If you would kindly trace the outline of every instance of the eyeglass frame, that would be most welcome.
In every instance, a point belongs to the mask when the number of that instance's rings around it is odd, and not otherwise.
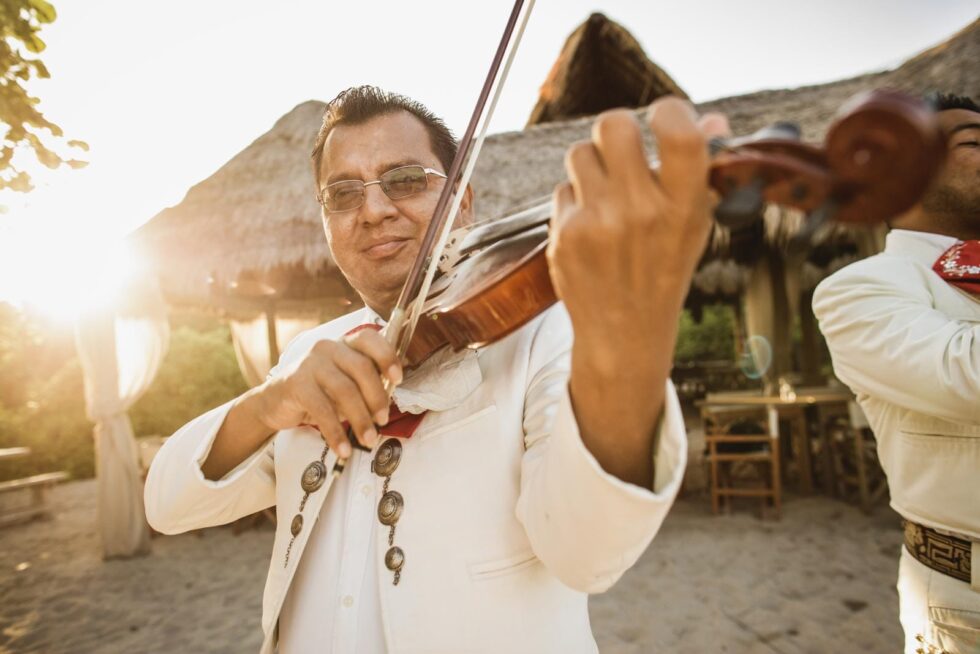
[[[324,211],[330,214],[344,213],[361,208],[364,204],[364,198],[366,195],[366,188],[371,185],[381,185],[383,180],[379,179],[368,181],[354,179],[338,180],[325,186],[315,194],[316,199]],[[335,185],[355,181],[361,183],[364,190],[362,193],[362,200],[360,204],[354,207],[340,210],[331,210],[326,207],[324,191]],[[406,168],[422,168],[426,178],[426,189],[397,198],[393,198],[381,187],[382,192],[390,199],[395,201],[411,197],[428,189],[427,181],[428,175],[432,174],[443,179],[448,179],[447,175],[435,169],[424,166],[420,164],[405,164],[407,165],[398,166],[382,173],[381,176]]]

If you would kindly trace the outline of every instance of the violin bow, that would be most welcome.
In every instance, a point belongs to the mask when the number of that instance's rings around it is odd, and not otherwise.
[[[487,130],[534,4],[534,0],[516,0],[513,7],[475,107],[452,164],[415,261],[383,333],[390,344],[394,345],[400,361],[404,359],[448,239],[485,138]],[[385,388],[390,394],[393,389],[389,381],[385,380]]]
[[[454,159],[415,260],[395,306],[382,334],[395,348],[399,360],[404,360],[423,306],[454,222],[462,202],[463,192],[453,192],[457,188],[464,191],[471,177],[491,119],[533,7],[534,0],[516,0],[513,7],[475,107]],[[342,473],[346,465],[346,459],[337,457],[331,477],[335,479]],[[390,398],[395,386],[387,378],[383,378],[384,388]],[[355,447],[359,447],[352,429],[348,427],[347,437]]]

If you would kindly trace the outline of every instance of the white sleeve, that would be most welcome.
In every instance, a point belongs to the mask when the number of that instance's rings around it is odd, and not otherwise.
[[[814,293],[813,308],[831,352],[836,375],[857,393],[864,393],[914,411],[946,419],[980,423],[980,305],[973,320],[944,314],[933,306],[933,299],[922,275],[935,273],[908,261],[885,254],[844,269],[822,282]]]
[[[170,437],[155,457],[148,474],[144,491],[144,502],[148,521],[155,530],[170,534],[227,523],[269,507],[275,503],[275,480],[272,439],[219,480],[208,480],[200,468],[207,458],[216,436],[233,402],[231,401],[200,416],[183,427]]]
[[[640,488],[605,472],[581,440],[567,388],[571,334],[566,313],[562,310],[550,312],[538,332],[532,354],[533,375],[527,390],[524,425],[527,449],[522,462],[522,486],[517,511],[536,555],[553,574],[569,587],[592,594],[608,589],[638,560],[659,529],[679,489],[686,464],[686,434],[679,404],[669,380],[665,395],[665,407],[659,433],[653,489]]]

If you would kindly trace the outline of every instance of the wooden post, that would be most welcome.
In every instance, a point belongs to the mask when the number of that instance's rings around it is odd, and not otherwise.
[[[812,304],[813,290],[801,294],[799,312],[801,328],[801,356],[800,360],[802,377],[804,385],[819,385],[822,381],[820,373],[820,367],[822,347],[816,319],[812,310]]]
[[[266,304],[266,309],[265,313],[267,325],[267,332],[270,369],[276,365],[280,356],[277,339],[275,302],[274,299],[269,299]]]
[[[742,304],[744,292],[739,294],[731,305],[733,312],[732,327],[734,343],[734,361],[740,361],[744,350],[746,329],[744,323],[744,314],[742,308]]]
[[[767,253],[771,288],[771,300],[773,304],[772,319],[772,340],[773,360],[770,373],[767,377],[775,383],[778,378],[790,371],[792,367],[790,346],[791,342],[790,335],[791,321],[785,276],[786,272],[782,253],[770,248]]]

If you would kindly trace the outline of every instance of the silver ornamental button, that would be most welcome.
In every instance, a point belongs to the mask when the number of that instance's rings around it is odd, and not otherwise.
[[[388,569],[395,572],[400,571],[404,564],[404,554],[401,548],[393,545],[385,554],[385,564]]]
[[[300,514],[296,514],[292,520],[290,527],[291,533],[293,536],[297,536],[301,532],[303,525],[303,516]]]
[[[307,466],[302,474],[301,483],[302,489],[308,493],[312,493],[318,490],[324,483],[326,476],[326,466],[320,461],[314,461]]]
[[[401,514],[404,504],[402,496],[396,491],[391,490],[383,494],[378,506],[378,517],[380,522],[387,526],[394,525],[398,520]]]
[[[373,462],[373,470],[378,476],[386,477],[392,474],[397,468],[399,464],[402,452],[402,444],[395,438],[390,438],[382,443],[379,447]]]

